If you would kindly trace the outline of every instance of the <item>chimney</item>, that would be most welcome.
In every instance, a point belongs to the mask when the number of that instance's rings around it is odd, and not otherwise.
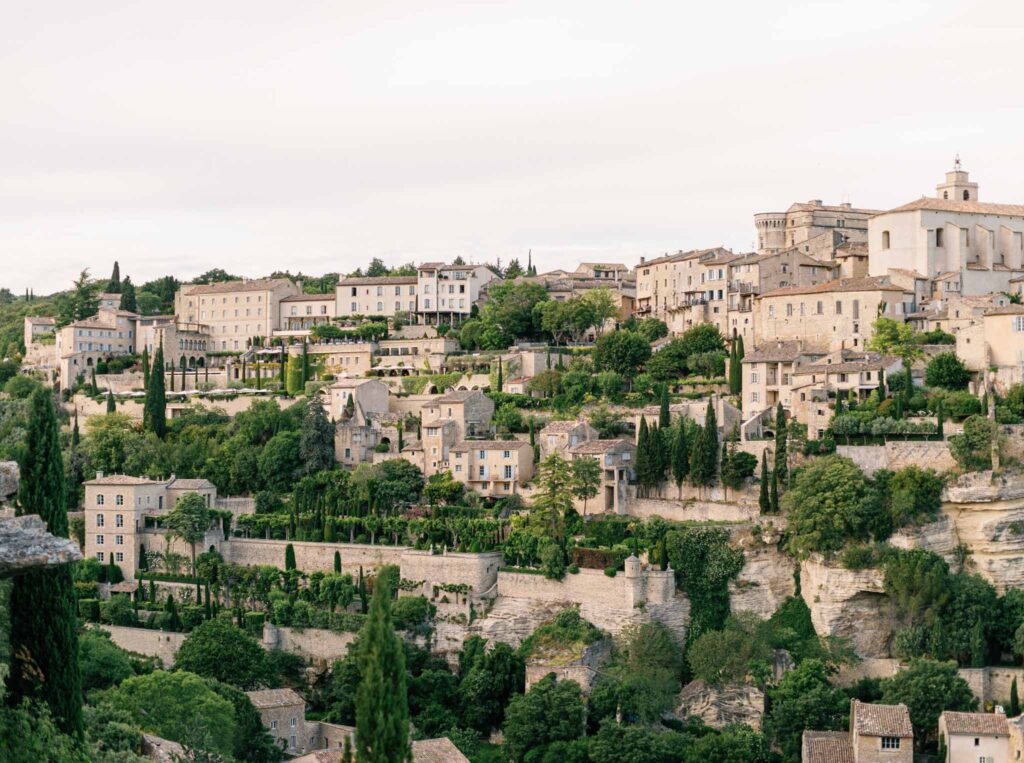
[[[96,479],[102,479],[104,476],[104,472],[99,470],[96,473]]]
[[[642,264],[644,264],[646,258],[643,256],[642,255],[639,259],[639,263]]]
[[[303,280],[300,279],[296,281],[296,286],[299,293],[300,294],[304,293],[303,292]]]

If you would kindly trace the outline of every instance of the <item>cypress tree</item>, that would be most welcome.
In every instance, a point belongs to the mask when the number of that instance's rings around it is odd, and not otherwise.
[[[112,413],[116,412],[116,404],[111,389],[108,389],[108,394],[106,404],[106,413]]]
[[[639,487],[645,497],[646,497],[648,489],[648,475],[650,471],[650,465],[649,432],[645,417],[642,414],[638,430],[637,442],[636,463],[635,468]]]
[[[138,571],[144,571],[148,570],[148,561],[144,544],[140,544],[139,549],[138,563],[137,564]]]
[[[887,394],[885,376],[885,372],[883,368],[879,372],[879,384],[878,388],[879,402],[885,401]]]
[[[689,471],[689,463],[690,445],[688,440],[686,422],[685,418],[681,416],[677,420],[674,436],[671,457],[672,473],[680,498],[683,483],[688,475]]]
[[[116,260],[113,266],[112,275],[107,284],[106,291],[110,293],[121,293],[122,289],[120,277],[119,264]]]
[[[78,641],[76,631],[76,603],[70,565],[62,565],[52,568],[31,570],[14,578],[10,596],[10,653],[13,657],[7,682],[7,700],[13,706],[25,698],[39,699],[48,705],[59,728],[68,734],[80,738],[83,734],[81,677],[78,660]],[[50,534],[68,538],[65,476],[59,437],[59,427],[50,394],[46,389],[37,389],[30,398],[30,415],[23,460],[21,464],[17,511],[18,515],[37,514],[45,523]]]
[[[776,414],[775,451],[774,471],[782,481],[785,481],[788,475],[788,469],[786,443],[787,443],[787,430],[785,414],[781,401],[777,405]]]
[[[773,470],[771,474],[770,487],[770,495],[771,513],[775,514],[779,512],[778,473]]]
[[[92,395],[97,395],[99,392],[96,375],[96,370],[94,366],[91,371],[91,375],[90,382],[91,389],[90,391]]]
[[[208,620],[212,619],[213,615],[209,582],[205,582],[204,618]]]
[[[310,381],[311,376],[310,371],[310,367],[308,351],[308,345],[305,339],[303,338],[301,363],[302,383],[303,389],[308,381]]]
[[[391,592],[383,578],[378,577],[367,622],[360,635],[361,646],[359,658],[361,681],[356,693],[356,737],[357,757],[360,763],[399,763],[411,757],[407,699],[405,659],[402,643],[395,633],[390,612]]]
[[[334,567],[334,572],[340,574],[342,570],[341,562],[341,558],[340,551],[335,550],[333,563]]]
[[[156,603],[156,588],[154,579],[151,576],[149,580],[148,591],[148,598],[151,603]]]
[[[151,377],[146,392],[143,415],[144,419],[144,427],[155,433],[162,440],[166,433],[166,395],[164,383],[164,358],[162,344],[157,349],[153,360]],[[172,376],[172,390],[173,388],[173,374]]]
[[[295,551],[293,546],[290,542],[286,547],[285,552],[285,571],[296,570],[296,564]]]
[[[729,385],[731,394],[736,395],[741,394],[742,385],[741,366],[738,351],[737,341],[733,342],[730,353],[729,372]]]
[[[142,354],[142,363],[143,385],[144,390],[148,389],[150,372],[150,364],[148,351],[148,347],[144,347]]]
[[[937,408],[937,440],[944,440],[944,405],[942,400],[940,398]]]
[[[77,448],[80,443],[80,436],[79,423],[77,410],[76,408],[71,439],[71,444],[73,448]]]
[[[737,344],[738,342],[737,356],[741,364],[745,356],[744,342],[742,335],[738,335],[736,339]]]
[[[138,312],[138,308],[137,303],[135,287],[131,282],[130,277],[126,276],[122,285],[121,298],[119,305],[120,310],[132,312]]]
[[[705,418],[705,424],[696,438],[691,452],[690,471],[691,482],[698,487],[713,484],[718,464],[718,452],[719,448],[716,416],[712,402],[709,400]]]
[[[357,590],[360,600],[360,610],[362,614],[366,614],[368,610],[368,602],[366,585],[362,566],[359,567],[358,586]]]
[[[759,509],[762,514],[767,514],[771,512],[771,506],[769,492],[768,470],[767,457],[767,448],[762,453],[759,500]]]
[[[659,429],[667,431],[671,424],[669,394],[667,384],[661,386],[660,391]]]
[[[497,391],[502,393],[503,389],[503,365],[499,356],[497,371]]]
[[[314,474],[331,468],[334,464],[334,429],[327,417],[320,395],[315,393],[308,402],[301,426],[300,443],[300,454],[306,474]]]
[[[397,427],[398,435],[398,452],[400,453],[404,448],[404,427],[400,420]]]
[[[163,630],[180,631],[182,627],[182,623],[178,614],[176,604],[172,594],[168,594],[165,604],[164,611],[164,621]]]
[[[1019,699],[1017,680],[1015,676],[1011,683],[1010,698],[1009,717],[1016,717],[1020,715],[1021,709]]]

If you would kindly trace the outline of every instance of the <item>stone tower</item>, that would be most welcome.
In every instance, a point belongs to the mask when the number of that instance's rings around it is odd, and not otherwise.
[[[965,201],[978,201],[978,183],[968,181],[968,173],[962,169],[958,154],[955,159],[953,169],[945,173],[945,181],[936,186],[937,198],[946,200]]]

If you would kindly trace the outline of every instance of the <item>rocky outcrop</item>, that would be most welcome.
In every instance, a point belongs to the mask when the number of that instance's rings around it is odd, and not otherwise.
[[[813,624],[819,636],[832,636],[848,639],[858,655],[864,658],[888,657],[896,626],[892,603],[884,592],[882,571],[875,569],[853,571],[845,569],[836,562],[826,562],[820,558],[804,560],[801,566],[801,593],[810,610]]]
[[[744,565],[738,576],[730,584],[730,599],[732,612],[748,611],[752,612],[763,618],[768,618],[775,612],[786,598],[796,594],[796,565],[792,558],[779,549],[776,537],[769,528],[758,535],[746,534],[733,536],[733,542],[741,548],[744,554]]]
[[[28,570],[65,564],[80,560],[82,556],[75,542],[67,538],[58,537],[49,533],[43,520],[38,515],[26,515],[18,517],[0,519],[0,577],[8,577]]]
[[[692,717],[700,718],[705,724],[714,728],[721,728],[734,723],[746,724],[758,732],[761,728],[765,702],[765,693],[756,687],[744,684],[710,685],[700,678],[686,685],[678,697],[679,705],[674,713],[681,719]]]
[[[979,472],[962,476],[945,490],[941,516],[936,521],[917,527],[904,529],[892,536],[891,543],[900,548],[923,548],[942,555],[955,569],[966,551],[966,568],[978,573],[994,585],[999,592],[1024,585],[1024,476],[994,476],[992,472]]]
[[[10,500],[15,496],[19,488],[19,468],[17,462],[11,461],[0,461],[0,503]]]

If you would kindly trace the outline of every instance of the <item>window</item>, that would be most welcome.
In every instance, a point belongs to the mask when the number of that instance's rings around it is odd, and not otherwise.
[[[935,246],[939,248],[944,247],[944,229],[940,228],[935,230]]]
[[[124,527],[124,519],[123,514],[117,514],[115,517],[115,527]]]
[[[116,535],[115,538],[115,545],[123,545],[123,535]]]
[[[751,372],[750,377],[750,383],[755,384],[759,383],[759,374],[756,372]]]
[[[890,248],[890,232],[886,230],[882,232],[882,249],[886,250]]]
[[[1020,315],[1014,317],[1013,324],[1013,328],[1014,332],[1024,332],[1024,316]]]
[[[124,504],[123,495],[119,495],[121,494],[115,496],[115,504],[118,505],[122,505]]]
[[[290,724],[291,728],[295,728],[297,725],[297,719],[293,717],[293,718],[290,719]]]
[[[120,563],[124,561],[124,556],[122,552],[117,552],[115,555],[115,561]]]
[[[462,466],[461,464],[457,464],[455,467],[455,471],[456,473],[460,473],[462,470]]]
[[[963,200],[968,201],[966,200],[970,200],[970,196],[969,191],[965,190],[963,192]]]
[[[881,748],[884,750],[896,750],[900,749],[900,737],[882,737],[881,742]]]
[[[503,459],[507,459],[511,458],[511,451],[507,450],[506,450],[504,451],[503,452]]]
[[[759,401],[759,393],[757,392],[752,392],[750,396],[750,401],[753,403],[758,403]]]
[[[96,498],[96,505],[104,505],[104,497],[102,494],[98,494]]]
[[[271,720],[270,726],[271,730],[276,730],[278,726],[278,724],[277,720]]]
[[[101,534],[96,536],[96,544],[99,545],[104,545],[104,535]]]
[[[484,450],[480,450],[479,453],[479,457],[480,459],[484,459],[485,457],[485,452]]]
[[[480,478],[485,477],[486,473],[485,468],[484,466],[479,466],[478,469],[478,474]]]
[[[105,557],[104,552],[100,551],[96,553],[96,557],[98,561],[103,562]]]
[[[835,304],[835,314],[838,315],[842,315],[842,302],[837,300]]]
[[[821,301],[817,301],[816,306],[816,314],[821,315],[823,315],[823,302]]]
[[[503,471],[504,479],[508,480],[512,479],[513,467],[509,465],[505,465]]]
[[[96,527],[103,527],[105,522],[104,515],[100,514],[96,514]]]

